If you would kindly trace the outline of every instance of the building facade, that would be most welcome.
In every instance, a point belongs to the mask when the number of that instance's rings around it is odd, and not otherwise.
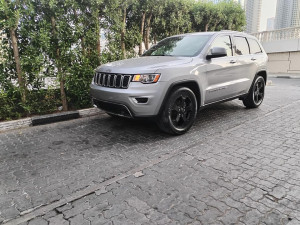
[[[290,27],[300,26],[300,0],[277,0],[277,4],[275,22],[275,29],[280,29]]]
[[[250,33],[255,33],[259,31],[260,26],[261,12],[262,4],[262,0],[245,0],[244,5],[245,3],[246,19],[246,27],[245,32]]]
[[[275,23],[275,17],[271,17],[273,18],[268,18],[267,20],[267,24],[266,31],[270,31],[275,29],[275,25],[274,27]]]

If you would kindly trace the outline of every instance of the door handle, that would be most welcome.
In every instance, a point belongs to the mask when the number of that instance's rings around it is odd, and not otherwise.
[[[252,57],[254,58],[251,58],[252,61],[256,61],[256,58]]]
[[[231,60],[230,63],[232,64],[234,64],[238,61],[235,60]]]

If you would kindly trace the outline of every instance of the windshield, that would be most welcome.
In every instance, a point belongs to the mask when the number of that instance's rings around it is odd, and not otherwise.
[[[212,35],[190,35],[186,36],[179,36],[167,38],[163,40],[149,49],[148,51],[143,54],[143,56],[173,56],[192,57],[198,55]]]

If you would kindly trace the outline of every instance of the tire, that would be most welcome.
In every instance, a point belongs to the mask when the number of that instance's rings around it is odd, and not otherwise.
[[[197,114],[197,101],[195,95],[192,90],[186,87],[179,87],[174,90],[168,98],[166,104],[162,107],[164,107],[162,111],[158,117],[157,123],[160,129],[165,132],[171,134],[180,135],[186,133],[190,129],[193,124]]]
[[[254,81],[247,96],[243,99],[243,103],[246,107],[247,108],[258,108],[261,104],[263,101],[265,93],[265,81],[263,77],[261,76],[257,76]]]

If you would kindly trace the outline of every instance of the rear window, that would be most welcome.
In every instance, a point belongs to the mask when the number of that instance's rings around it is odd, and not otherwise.
[[[262,50],[259,45],[257,41],[253,39],[249,39],[248,37],[248,41],[250,48],[250,53],[253,54],[257,54],[262,52]]]
[[[234,37],[235,43],[236,44],[235,53],[238,55],[245,55],[250,54],[249,47],[248,43],[245,37]]]

